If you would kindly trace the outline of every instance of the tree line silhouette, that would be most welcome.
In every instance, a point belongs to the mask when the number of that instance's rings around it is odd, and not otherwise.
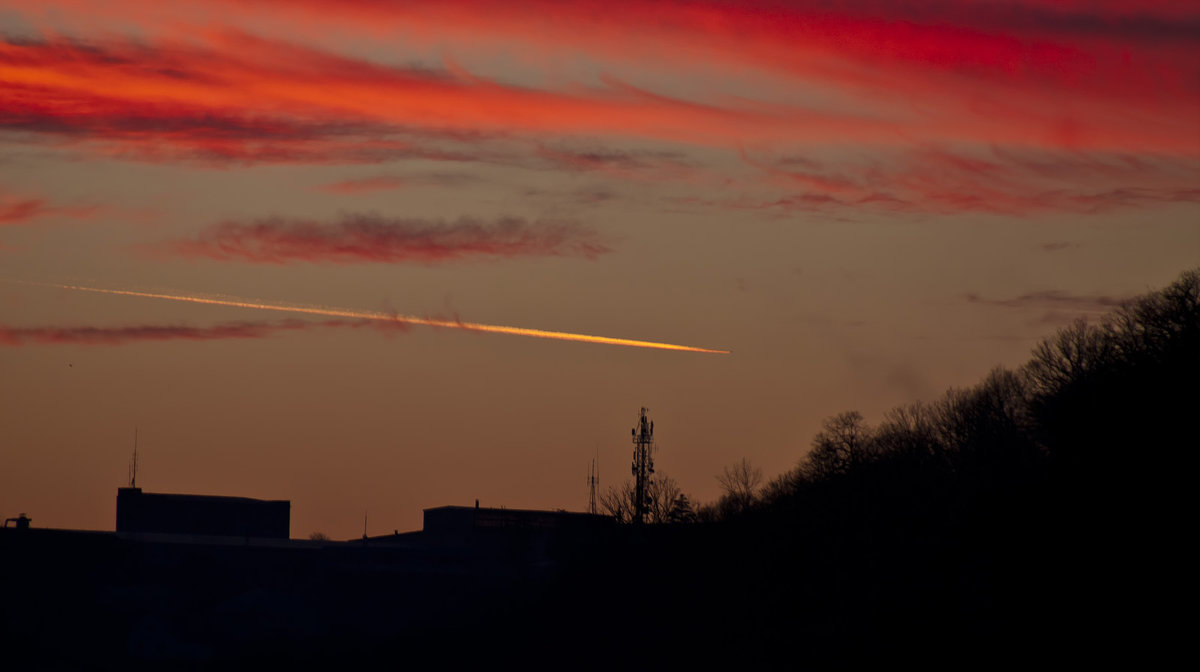
[[[717,475],[724,495],[692,512],[690,500],[673,478],[663,475],[654,480],[652,523],[729,521],[754,512],[796,509],[804,499],[832,489],[894,489],[907,482],[954,484],[960,494],[976,496],[1030,486],[1048,478],[1075,495],[1106,487],[1105,477],[1130,478],[1147,463],[1130,457],[1135,448],[1163,451],[1184,441],[1194,441],[1200,371],[1200,269],[1188,271],[1165,289],[1132,299],[1094,324],[1082,318],[1036,345],[1028,363],[1015,370],[997,367],[974,387],[951,389],[934,402],[915,402],[892,409],[873,427],[855,410],[826,418],[807,455],[792,469],[760,487],[763,473],[744,458]],[[612,487],[601,497],[601,509],[623,522],[630,522],[631,487],[627,484]]]
[[[883,659],[896,654],[1017,660],[1034,654],[1051,663],[1122,651],[1143,660],[1154,652],[1136,648],[1136,634],[1150,628],[1137,614],[1157,613],[1150,596],[1179,588],[1163,571],[1181,503],[1172,501],[1186,486],[1173,486],[1183,454],[1196,445],[1200,397],[1200,269],[1194,269],[1163,289],[1134,299],[1093,323],[1080,319],[1037,344],[1024,366],[994,369],[975,386],[950,390],[936,400],[898,406],[873,425],[855,410],[829,417],[796,467],[760,486],[761,474],[744,459],[718,476],[725,494],[695,511],[700,525],[648,527],[631,547],[654,563],[635,574],[591,564],[591,569],[614,576],[612,587],[652,574],[683,613],[704,614],[708,620],[658,632],[665,642],[718,637],[764,651],[803,651],[793,661],[824,663]],[[600,562],[620,563],[620,551]]]

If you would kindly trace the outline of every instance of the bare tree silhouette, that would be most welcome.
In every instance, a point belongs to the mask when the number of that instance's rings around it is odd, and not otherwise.
[[[722,512],[733,513],[744,511],[751,507],[756,500],[757,491],[763,479],[761,468],[753,467],[748,458],[742,458],[738,463],[724,468],[723,473],[716,477],[722,487],[724,493],[718,505]]]
[[[651,523],[686,522],[695,518],[690,501],[673,478],[660,472],[651,481],[647,491],[649,503],[646,522]],[[600,496],[599,507],[605,513],[614,517],[621,523],[632,522],[636,509],[634,486],[632,482],[627,481],[618,486],[612,486]]]
[[[805,471],[810,477],[821,478],[847,473],[852,468],[868,461],[872,451],[871,430],[857,411],[848,411],[825,420],[823,430],[814,437],[812,447],[805,464]]]

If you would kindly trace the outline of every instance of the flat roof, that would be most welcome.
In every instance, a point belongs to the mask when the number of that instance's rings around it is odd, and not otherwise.
[[[152,497],[167,497],[178,500],[205,501],[211,501],[218,500],[230,503],[286,503],[290,505],[290,500],[270,500],[236,496],[191,494],[143,492],[140,488],[119,488],[117,493],[132,492],[141,496]]]

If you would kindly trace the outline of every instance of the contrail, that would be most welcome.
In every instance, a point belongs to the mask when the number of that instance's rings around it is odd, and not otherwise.
[[[145,292],[52,283],[30,283],[49,287],[114,295],[159,299],[202,304],[324,316],[350,318],[469,330],[474,331],[549,339],[666,350],[716,354],[730,354],[729,350],[711,349],[666,343],[499,325],[477,323],[350,309],[263,302],[230,296],[202,296]]]

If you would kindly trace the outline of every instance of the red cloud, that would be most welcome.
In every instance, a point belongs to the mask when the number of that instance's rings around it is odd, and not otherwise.
[[[46,206],[44,201],[40,199],[27,199],[21,200],[7,199],[0,201],[0,225],[17,224],[23,224],[45,213]]]
[[[201,327],[174,325],[147,325],[106,327],[84,326],[62,327],[12,327],[0,324],[0,346],[15,347],[30,344],[71,345],[122,345],[136,342],[155,341],[202,341],[236,339],[261,339],[285,332],[307,330],[313,328],[330,328],[343,327],[376,329],[391,333],[408,330],[410,326],[400,322],[386,322],[370,320],[327,320],[323,321],[284,320],[275,322],[233,322]]]
[[[929,0],[915,4],[886,0],[795,0],[784,4],[775,0],[604,0],[507,2],[503,0],[447,0],[436,3],[396,3],[373,0],[263,0],[221,0],[225,22],[320,37],[333,26],[392,42],[399,33],[421,44],[434,35],[462,49],[503,43],[505,50],[525,50],[534,62],[581,51],[602,59],[662,67],[693,68],[695,63],[736,75],[748,66],[794,80],[836,87],[875,105],[923,101],[921,113],[942,122],[918,129],[928,133],[991,133],[994,138],[1064,146],[1117,148],[1138,145],[1170,149],[1169,137],[1182,138],[1194,152],[1200,137],[1191,121],[1200,103],[1200,65],[1193,56],[1200,45],[1200,8],[1171,0],[1015,0]],[[146,23],[169,35],[177,35],[177,9],[164,14],[151,0],[128,0],[81,7],[67,0],[46,0],[42,5],[66,5],[73,13]],[[213,1],[177,3],[204,12]],[[19,13],[38,14],[25,6]],[[300,59],[308,67],[316,60]]]
[[[0,226],[28,224],[38,219],[54,217],[86,218],[95,214],[100,208],[93,206],[55,206],[48,203],[43,199],[9,195],[0,192]]]
[[[452,223],[414,219],[387,218],[376,215],[349,215],[331,223],[277,217],[248,222],[227,221],[205,230],[196,239],[177,241],[156,247],[154,251],[178,256],[282,264],[298,261],[338,263],[377,262],[405,262],[434,263],[470,258],[504,258],[534,256],[566,256],[592,258],[610,251],[592,230],[568,224],[552,222],[530,222],[517,218],[502,218],[490,223],[464,218]]]
[[[197,161],[214,164],[305,163],[372,163],[404,158],[443,160],[472,160],[473,156],[457,154],[415,143],[398,136],[394,127],[372,121],[329,115],[326,119],[296,118],[281,110],[267,111],[235,106],[215,107],[191,100],[144,100],[136,82],[131,82],[123,97],[117,85],[110,91],[58,85],[8,83],[0,92],[0,124],[9,131],[22,132],[24,136],[46,138],[106,156],[147,161]],[[92,53],[89,58],[122,60],[119,54]],[[36,75],[50,77],[56,74],[50,69]],[[0,53],[6,46],[0,41]]]
[[[508,85],[476,77],[386,66],[230,30],[195,34],[209,46],[170,41],[84,45],[63,40],[38,43],[0,43],[0,119],[6,127],[65,138],[107,142],[111,153],[142,157],[188,155],[250,161],[378,160],[431,150],[406,143],[404,133],[439,134],[459,139],[515,132],[534,136],[619,135],[712,145],[746,142],[841,142],[892,145],[911,141],[989,141],[1033,146],[1200,153],[1200,134],[1193,119],[1200,108],[1200,67],[1193,58],[1198,39],[1164,21],[1131,20],[1123,33],[1090,14],[1076,16],[1042,5],[1005,10],[983,3],[968,11],[948,4],[944,13],[901,14],[888,3],[852,3],[835,11],[816,4],[624,3],[623,12],[599,12],[596,4],[554,3],[535,16],[523,3],[466,3],[490,8],[486,14],[446,10],[442,3],[399,9],[389,4],[338,3],[330,21],[366,16],[412,31],[437,25],[518,39],[549,19],[568,29],[537,32],[533,42],[561,49],[588,49],[605,58],[630,59],[628,29],[658,36],[677,51],[661,62],[683,67],[699,54],[716,69],[752,65],[796,83],[831,87],[841,104],[820,109],[745,100],[697,101],[662,95],[605,77],[603,87],[550,90]],[[324,3],[312,2],[289,9],[291,15]]]
[[[405,158],[490,161],[600,173],[625,179],[695,180],[703,169],[670,154],[560,149],[582,139],[628,137],[722,147],[835,147],[877,157],[873,164],[762,158],[760,149],[745,155],[774,193],[692,199],[693,203],[787,211],[846,207],[945,212],[1089,211],[1169,201],[1197,201],[1195,173],[1200,147],[1200,5],[1164,0],[931,0],[915,4],[890,0],[741,0],[529,0],[446,0],[431,4],[371,0],[181,0],[166,9],[152,0],[0,2],[33,25],[139,26],[140,41],[77,42],[65,39],[0,43],[0,126],[8,139],[56,142],[109,156],[146,160],[227,163],[370,163]],[[582,51],[596,64],[638,65],[661,75],[704,73],[706,86],[690,100],[600,76],[601,85],[523,86],[481,78],[450,64],[442,71],[390,66],[299,44],[297,38],[328,46],[334,29],[391,45],[398,35],[419,46],[435,39],[449,49],[514,52],[532,72]],[[813,106],[721,96],[722,84],[750,72]],[[346,194],[400,186],[396,178],[378,177],[326,185],[325,191]],[[28,200],[0,201],[0,220],[24,221],[45,205]],[[524,158],[483,151],[490,139],[526,141]],[[369,253],[324,251],[286,258],[373,258]],[[1149,157],[1141,169],[1120,170],[1121,157]],[[245,258],[254,256],[235,243],[232,252],[203,252]],[[210,30],[185,27],[201,14]],[[985,146],[1007,151],[1007,158],[986,156]],[[1036,165],[1012,154],[1050,157]]]
[[[0,75],[7,81],[0,93],[0,120],[6,128],[75,140],[93,140],[112,145],[113,151],[152,156],[154,151],[249,160],[291,160],[296,155],[318,155],[336,143],[358,149],[364,157],[391,158],[412,149],[398,137],[417,128],[423,137],[478,138],[480,133],[624,134],[705,142],[732,134],[764,138],[772,134],[809,135],[798,119],[780,120],[760,113],[665,98],[621,86],[564,93],[502,85],[480,80],[454,80],[417,70],[391,68],[236,33],[224,33],[214,38],[214,49],[116,44],[102,48],[63,41],[40,43],[0,43]],[[796,110],[809,124],[821,124],[817,114]],[[844,122],[830,117],[824,124],[839,125]]]
[[[1018,151],[995,148],[957,151],[928,148],[892,155],[869,163],[827,162],[803,157],[757,158],[743,151],[745,162],[763,171],[772,185],[785,191],[767,196],[743,196],[733,199],[683,199],[684,204],[782,212],[801,211],[827,211],[844,208],[943,213],[974,212],[1017,214],[1051,211],[1095,212],[1161,203],[1200,203],[1200,188],[1195,184],[1193,163],[1185,159],[1096,154],[1078,155],[1029,150]]]
[[[180,340],[199,341],[232,339],[263,338],[284,331],[295,331],[317,326],[338,326],[339,322],[309,322],[297,320],[288,320],[274,323],[235,322],[203,327],[168,325],[150,325],[107,327],[78,326],[74,327],[11,327],[0,324],[0,346],[21,346],[29,343],[46,344],[100,345],[118,345],[142,341],[159,341]]]

